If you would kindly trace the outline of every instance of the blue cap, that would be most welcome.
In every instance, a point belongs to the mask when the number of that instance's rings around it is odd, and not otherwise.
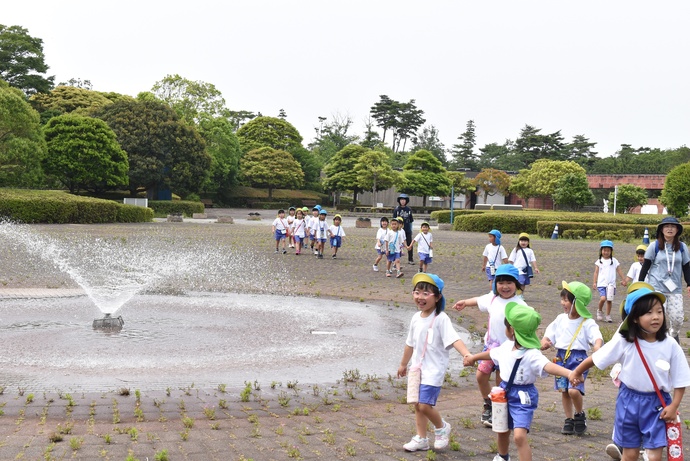
[[[445,298],[443,295],[444,282],[441,278],[434,274],[428,273],[418,273],[413,276],[412,283],[414,288],[418,282],[426,282],[431,284],[437,287],[441,295],[441,299],[437,302],[437,306],[442,312],[445,308]]]
[[[501,275],[506,275],[514,278],[516,282],[519,282],[519,271],[514,265],[510,264],[503,264],[497,268],[495,273],[495,277],[492,283],[492,291],[496,294],[496,278]]]
[[[487,233],[495,236],[495,241],[496,245],[500,245],[501,243],[501,239],[502,235],[500,231],[496,229],[494,229],[490,231]]]
[[[320,209],[319,214],[326,215],[327,215],[327,211],[324,209]]]
[[[600,248],[608,247],[612,249],[613,249],[614,245],[612,241],[608,240],[603,240],[600,244]]]
[[[622,307],[625,314],[625,317],[620,325],[619,330],[624,332],[628,330],[628,317],[634,304],[641,298],[645,296],[655,296],[660,302],[663,305],[666,301],[665,295],[657,291],[644,287],[636,290],[628,294]]]

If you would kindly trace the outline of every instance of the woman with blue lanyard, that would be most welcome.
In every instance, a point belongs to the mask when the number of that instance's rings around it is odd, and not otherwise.
[[[687,245],[679,240],[684,228],[675,217],[665,217],[658,226],[656,233],[656,240],[649,245],[645,253],[638,280],[643,282],[647,276],[647,282],[653,286],[655,290],[661,292],[666,296],[665,311],[668,321],[669,335],[679,342],[679,335],[684,319],[682,279],[685,279],[688,294],[690,295],[690,255]]]

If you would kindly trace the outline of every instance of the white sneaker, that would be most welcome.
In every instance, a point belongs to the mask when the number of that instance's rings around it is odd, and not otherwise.
[[[611,323],[612,323],[612,319],[610,315],[606,315],[606,322]]]
[[[378,266],[376,265],[371,266],[373,267],[373,271],[378,272],[379,270]]]
[[[608,445],[607,446],[605,451],[608,456],[615,460],[620,460],[622,459],[622,455],[621,451],[617,445],[613,443],[612,443]]]
[[[493,461],[510,461],[510,455],[507,460],[503,460],[505,459],[501,457],[501,456],[497,454],[494,458]]]
[[[443,420],[444,426],[440,429],[435,429],[435,433],[434,448],[435,450],[439,450],[443,449],[448,446],[449,442],[449,437],[451,430],[451,425]]]
[[[411,440],[411,441],[403,445],[404,450],[409,452],[429,450],[429,443],[428,438],[422,438],[418,435],[415,435]]]
[[[597,310],[596,318],[598,321],[602,321],[603,319],[603,312],[601,310]]]
[[[314,255],[318,255],[319,254],[318,250],[314,250]]]

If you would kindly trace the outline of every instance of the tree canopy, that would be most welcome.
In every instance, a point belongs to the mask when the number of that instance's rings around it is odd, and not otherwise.
[[[113,101],[102,93],[87,89],[70,86],[59,86],[49,92],[45,93],[38,93],[31,96],[29,100],[33,107],[40,113],[48,111],[52,111],[59,114],[67,114],[75,112],[84,115],[89,115],[94,111],[105,106],[113,103]]]
[[[586,173],[583,167],[572,161],[560,161],[541,159],[533,163],[529,169],[524,169],[520,170],[518,175],[513,179],[510,187],[510,191],[525,199],[532,197],[552,197],[559,179],[569,173],[578,174],[586,178]]]
[[[42,92],[48,92],[53,87],[54,76],[46,77],[42,75],[48,71],[43,50],[43,41],[39,38],[31,37],[25,28],[18,26],[7,26],[0,24],[0,79],[4,80],[12,86],[21,90],[27,95]]]
[[[662,193],[659,200],[667,209],[669,213],[679,218],[684,217],[688,215],[688,206],[690,202],[690,162],[676,166],[667,175]]]
[[[473,120],[469,120],[466,126],[466,130],[457,138],[460,142],[452,146],[451,152],[453,157],[452,168],[459,169],[463,169],[467,168],[471,170],[476,170],[478,167],[478,156],[474,149],[476,145],[476,128]]]
[[[491,168],[486,168],[481,170],[479,174],[474,179],[474,186],[477,188],[475,194],[483,196],[483,203],[487,203],[488,196],[492,196],[500,193],[503,195],[507,195],[511,184],[511,178],[506,172]]]
[[[176,113],[165,103],[154,101],[120,101],[104,107],[97,113],[114,131],[121,146],[129,155],[129,189],[134,195],[138,188],[145,188],[150,199],[156,199],[160,190],[173,190],[180,195],[184,196],[191,192],[198,193],[208,176],[211,164],[211,156],[206,152],[205,143],[196,129],[180,121]]]
[[[413,140],[413,144],[412,151],[415,152],[421,150],[426,150],[432,153],[441,163],[445,167],[447,167],[448,163],[446,156],[446,149],[444,144],[440,141],[438,129],[433,124],[428,126],[424,126],[421,131]]]
[[[636,207],[646,205],[648,201],[647,197],[647,193],[644,188],[630,184],[623,184],[618,186],[616,195],[613,191],[609,195],[609,200],[610,204],[614,204],[614,197],[615,199],[615,205],[618,210],[623,210],[629,213],[633,211]]]
[[[404,184],[399,188],[401,191],[409,194],[423,197],[423,206],[426,206],[427,197],[431,195],[438,196],[448,196],[450,192],[451,181],[446,174],[446,170],[441,163],[431,152],[424,150],[419,150],[411,155],[403,168],[403,172]]]
[[[357,176],[359,186],[364,190],[372,190],[374,198],[373,204],[377,204],[376,192],[382,190],[386,190],[401,182],[400,173],[394,170],[390,164],[389,157],[385,152],[376,150],[367,150],[359,157],[359,161],[355,165],[354,170]]]
[[[210,174],[203,187],[205,192],[216,192],[221,198],[227,194],[230,187],[237,183],[239,172],[239,161],[241,154],[240,146],[231,122],[221,117],[214,118],[205,116],[200,118],[198,125],[198,130],[205,142],[207,151],[211,158]]]
[[[278,150],[284,150],[288,152],[297,147],[302,147],[302,137],[296,128],[287,121],[280,118],[261,116],[253,119],[242,126],[237,132],[237,136],[239,140],[242,152],[246,152],[263,147],[268,147]]]
[[[393,134],[392,145],[393,151],[398,152],[401,148],[402,142],[402,150],[405,150],[406,143],[409,138],[414,135],[417,131],[426,121],[423,117],[424,112],[416,107],[414,98],[405,103],[398,102],[385,95],[380,95],[380,100],[373,105],[370,110],[370,114],[376,121],[378,126],[383,129],[383,135],[382,142],[385,143],[386,135],[389,129]]]
[[[200,81],[193,81],[176,75],[167,75],[161,80],[154,84],[151,90],[156,97],[170,105],[177,113],[180,118],[191,123],[198,123],[201,117],[212,118],[227,115],[226,104],[221,92],[213,84]]]
[[[41,184],[43,175],[41,164],[46,148],[43,134],[41,130],[39,114],[30,106],[21,90],[11,87],[5,82],[0,79],[0,187],[35,187]]]
[[[567,173],[558,179],[552,196],[553,202],[563,208],[573,210],[578,210],[587,205],[591,204],[594,200],[594,196],[589,187],[586,175],[575,173]]]
[[[355,144],[351,144],[337,152],[324,167],[324,172],[326,177],[323,181],[323,186],[324,190],[333,192],[352,191],[356,203],[358,193],[363,190],[357,173],[355,169],[361,158],[369,149]]]
[[[110,187],[128,185],[128,164],[127,155],[120,147],[114,133],[103,120],[71,114],[51,118],[44,130],[48,151],[43,163],[45,172],[52,176],[69,189],[72,194],[82,189],[101,192]]]
[[[302,184],[304,175],[299,164],[290,153],[268,147],[264,147],[247,152],[240,160],[241,167],[242,179],[254,187],[264,187],[268,189],[268,199],[272,198],[273,190],[277,188],[299,188]]]

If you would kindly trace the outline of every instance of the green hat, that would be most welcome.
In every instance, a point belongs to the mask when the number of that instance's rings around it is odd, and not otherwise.
[[[541,343],[536,333],[537,328],[541,322],[541,315],[532,307],[514,302],[510,302],[506,305],[505,312],[505,316],[508,322],[513,328],[517,342],[522,346],[529,349],[540,349]]]
[[[590,288],[586,285],[580,282],[575,281],[568,283],[566,281],[562,281],[562,287],[575,296],[575,300],[574,301],[575,307],[579,315],[584,318],[592,318],[592,315],[587,307],[592,298],[592,293]]]

